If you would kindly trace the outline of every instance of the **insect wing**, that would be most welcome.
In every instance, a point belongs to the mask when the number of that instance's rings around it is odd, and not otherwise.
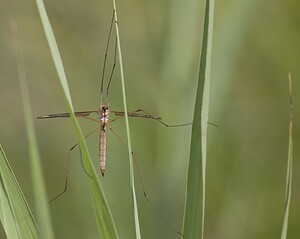
[[[37,117],[37,119],[41,119],[58,118],[66,118],[70,117],[70,113],[55,113],[57,114],[53,114],[45,115]],[[99,111],[92,110],[94,111],[88,111],[74,112],[75,116],[78,117],[84,117],[88,116],[93,113],[97,113]]]

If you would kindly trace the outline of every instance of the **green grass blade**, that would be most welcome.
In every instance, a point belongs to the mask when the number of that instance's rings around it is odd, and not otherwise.
[[[210,78],[211,58],[212,44],[213,22],[214,0],[208,0],[206,3],[204,27],[202,46],[202,50],[200,60],[200,65],[196,98],[195,107],[192,130],[190,154],[187,182],[187,186],[183,232],[184,238],[203,238],[204,224],[205,200],[206,155],[206,142],[208,117]]]
[[[292,99],[292,87],[291,76],[289,73],[289,83],[290,103],[290,112],[289,133],[289,141],[288,150],[287,171],[286,185],[285,204],[285,209],[284,218],[281,236],[281,239],[286,239],[287,237],[288,222],[290,203],[291,199],[292,179],[293,156],[293,138],[292,134],[293,122]]]
[[[101,238],[118,238],[118,236],[111,212],[109,208],[105,197],[98,178],[96,171],[93,166],[83,135],[78,122],[74,114],[73,109],[71,98],[63,65],[59,52],[52,29],[42,0],[36,0],[37,5],[39,12],[46,36],[48,43],[59,78],[65,97],[68,109],[71,115],[71,119],[75,129],[80,147],[83,162],[88,173],[90,177],[87,177],[94,210],[96,218],[97,225],[99,232]]]
[[[116,5],[116,4],[115,0],[113,0],[114,10],[115,23],[116,29],[117,41],[118,57],[119,61],[121,78],[122,92],[124,106],[126,131],[127,135],[128,151],[129,155],[130,171],[130,183],[132,196],[134,213],[135,229],[136,234],[136,238],[140,239],[141,237],[140,227],[139,222],[138,210],[136,196],[134,178],[134,172],[132,150],[131,140],[130,133],[127,111],[126,97],[125,84],[122,57],[120,39],[118,24]]]
[[[42,170],[38,148],[32,120],[32,116],[28,91],[24,62],[22,47],[19,39],[19,34],[18,25],[17,21],[12,21],[12,28],[14,48],[17,61],[18,73],[21,90],[23,104],[25,116],[26,125],[28,138],[30,159],[31,164],[32,180],[34,196],[35,204],[36,205],[35,209],[37,216],[37,220],[40,230],[40,234],[42,238],[49,239],[54,238],[54,235],[51,222],[49,209],[48,198],[47,198],[44,180],[42,173]]]
[[[7,159],[3,149],[0,144],[0,204],[0,219],[2,223],[4,230],[6,234],[8,239],[16,239],[20,238],[25,239],[36,239],[40,238],[37,225],[23,194],[12,170]]]

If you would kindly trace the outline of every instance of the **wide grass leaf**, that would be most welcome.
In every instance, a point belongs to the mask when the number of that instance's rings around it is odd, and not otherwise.
[[[202,45],[202,50],[200,58],[200,64],[194,114],[193,121],[191,141],[190,155],[187,182],[187,186],[183,232],[184,238],[203,238],[204,226],[205,198],[206,159],[207,129],[208,119],[209,99],[210,77],[211,60],[212,42],[213,22],[214,0],[208,0],[206,4],[204,26]]]
[[[0,144],[0,219],[2,223],[4,230],[6,234],[8,239],[19,239],[17,238],[26,239],[36,239],[40,238],[38,228],[32,213],[27,203],[19,185],[15,176],[10,166],[6,156],[3,149]]]

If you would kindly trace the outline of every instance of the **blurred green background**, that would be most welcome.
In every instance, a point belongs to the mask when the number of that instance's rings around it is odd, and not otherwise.
[[[248,1],[228,0],[215,2],[215,13],[210,110],[210,121],[217,124],[218,128],[209,126],[205,238],[229,238],[233,239],[268,238],[279,238],[283,217],[288,139],[288,72],[292,73],[294,98],[294,176],[288,236],[292,238],[300,238],[299,175],[299,129],[298,122],[300,42],[300,4],[298,0],[276,1]],[[117,1],[129,111],[142,108],[149,112],[159,115],[169,124],[188,122],[192,120],[203,21],[204,1]],[[19,21],[34,119],[49,199],[53,197],[63,189],[66,169],[68,149],[77,142],[69,119],[35,120],[36,116],[67,110],[34,1],[11,1],[5,0],[0,2],[0,131],[0,141],[30,205],[34,206],[28,159],[25,125],[10,27],[11,17],[17,16]],[[97,109],[99,105],[99,89],[105,49],[112,9],[112,1],[44,1],[62,55],[75,109],[79,111]],[[189,153],[190,127],[166,128],[156,122],[131,118],[130,122],[134,152],[148,196],[167,223],[180,230],[183,219],[186,174]],[[73,152],[68,192],[50,205],[56,238],[97,238],[97,230],[86,182],[86,176],[80,162],[78,149]],[[129,182],[128,154],[126,149],[112,133],[108,132],[108,158],[106,175],[101,181],[114,217],[120,238],[134,238],[133,216]],[[144,238],[179,238],[167,229],[143,197],[141,187],[137,185],[142,234]],[[122,110],[121,89],[118,69],[110,89],[110,109]],[[98,169],[98,135],[94,134],[88,140],[90,152]],[[121,138],[126,139],[123,120],[119,120],[110,125]],[[83,129],[86,133],[96,127],[95,123],[80,120]],[[111,47],[108,64],[111,68],[113,58],[113,50]],[[0,237],[5,237],[2,230]]]

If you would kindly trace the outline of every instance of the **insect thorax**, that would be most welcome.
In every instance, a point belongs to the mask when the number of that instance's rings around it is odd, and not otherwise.
[[[98,115],[102,125],[107,125],[109,118],[109,113],[110,113],[107,105],[102,105],[99,110],[98,113]]]

